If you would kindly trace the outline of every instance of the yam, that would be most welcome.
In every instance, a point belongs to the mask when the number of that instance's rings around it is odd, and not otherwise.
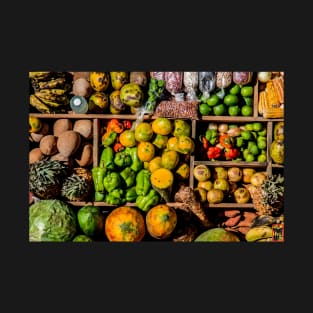
[[[53,136],[55,135],[47,134],[49,135],[46,135],[40,140],[39,147],[43,154],[49,156],[50,156],[58,152],[57,143],[57,137]]]
[[[41,128],[40,131],[35,133],[35,132],[30,133],[30,135],[33,141],[39,143],[42,138],[49,133],[50,128],[48,122],[44,121],[41,123],[43,123]]]
[[[91,120],[85,119],[79,119],[81,120],[76,120],[74,123],[73,130],[79,133],[83,138],[87,139],[87,140],[92,138],[93,134],[93,123]]]
[[[30,152],[29,150],[29,164],[31,164],[44,159],[45,156],[44,155],[39,147],[35,147],[37,148],[33,148]]]
[[[57,142],[57,146],[58,152],[60,152],[63,156],[68,157],[72,155],[77,151],[80,146],[81,142],[81,134],[73,130],[67,130],[59,135]]]
[[[91,165],[93,161],[93,145],[90,143],[84,143],[80,152],[79,158],[75,158],[75,160],[78,164],[79,166],[83,167]]]
[[[59,137],[59,135],[65,131],[74,129],[73,128],[73,125],[71,120],[67,118],[62,118],[55,120],[55,121],[53,125],[53,135],[57,137]]]

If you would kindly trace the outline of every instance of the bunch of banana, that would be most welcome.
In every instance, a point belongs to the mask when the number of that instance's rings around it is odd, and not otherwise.
[[[29,72],[29,77],[33,91],[30,95],[29,101],[31,106],[41,113],[66,113],[69,109],[70,97],[70,93],[72,89],[73,77],[71,73],[65,72]]]

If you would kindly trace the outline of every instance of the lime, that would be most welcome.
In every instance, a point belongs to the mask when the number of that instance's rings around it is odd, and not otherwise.
[[[253,86],[244,86],[240,89],[242,90],[240,91],[242,96],[245,97],[251,97],[253,94]]]
[[[245,129],[245,130],[252,131],[253,129],[253,123],[247,123],[244,125]]]
[[[253,145],[249,148],[249,152],[255,156],[259,155],[259,151],[260,152],[258,147],[256,143],[255,145]]]
[[[251,106],[253,105],[253,98],[251,97],[243,97],[245,104]]]
[[[241,107],[241,115],[244,116],[252,116],[253,112],[253,107],[251,106],[245,105]]]
[[[213,111],[214,115],[219,116],[225,115],[227,111],[225,104],[221,103],[221,104],[216,105],[213,107]]]
[[[232,105],[234,106],[229,106],[228,109],[228,114],[231,116],[239,116],[241,111],[240,107],[237,105]]]
[[[252,125],[253,131],[259,132],[260,131],[263,129],[263,124],[260,122],[256,122],[252,123]]]
[[[93,242],[93,239],[92,238],[88,236],[83,234],[78,234],[80,235],[76,235],[73,239],[72,241],[75,242]]]
[[[227,94],[224,98],[223,100],[224,104],[227,104],[225,105],[230,106],[238,104],[239,100],[239,98],[235,95],[231,94]]]
[[[239,94],[241,89],[240,85],[236,84],[234,85],[229,89],[229,93],[233,95],[235,95]]]
[[[257,144],[258,148],[262,150],[263,149],[265,149],[267,145],[267,141],[265,137],[261,136],[260,135],[257,139]]]
[[[219,98],[216,94],[212,94],[206,101],[206,103],[210,106],[214,106],[218,104],[219,102]]]
[[[265,137],[267,133],[267,129],[265,127],[264,129],[258,132],[258,136],[264,136]]]
[[[101,212],[99,207],[92,205],[87,205],[85,206],[80,208],[77,213],[77,217],[78,223],[81,229],[85,235],[90,236],[94,236],[98,235],[103,231],[104,223],[104,217]]]
[[[211,113],[212,109],[207,103],[204,102],[200,104],[199,107],[199,111],[201,115],[209,115]]]
[[[245,158],[245,161],[248,162],[253,162],[255,160],[255,156],[253,154],[249,153],[248,153]]]
[[[266,154],[260,154],[259,156],[258,154],[257,161],[260,162],[266,162],[267,159]]]

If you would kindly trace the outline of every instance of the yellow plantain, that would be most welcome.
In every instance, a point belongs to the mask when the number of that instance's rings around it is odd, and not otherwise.
[[[68,98],[68,96],[66,94],[62,95],[58,95],[54,94],[42,93],[41,91],[37,91],[36,90],[35,95],[39,98],[44,102],[45,101],[50,101],[59,103],[68,104],[69,103]]]
[[[261,239],[272,238],[272,228],[269,226],[266,225],[263,225],[259,226],[253,227],[249,229],[245,236],[246,241],[251,242],[253,242]]]
[[[51,113],[51,111],[49,107],[33,94],[31,94],[30,97],[29,102],[30,100],[30,105],[37,109],[39,112],[44,113]]]
[[[62,99],[58,98],[60,99],[58,101],[54,100],[49,100],[40,96],[39,97],[36,93],[36,97],[47,106],[57,108],[64,105],[68,105],[69,103],[69,98],[68,100],[67,96],[59,96],[59,97],[63,97]]]
[[[66,82],[66,78],[62,77],[58,77],[58,78],[47,81],[39,82],[38,84],[40,89],[48,89],[46,88],[53,89],[58,88],[65,89],[63,88]]]
[[[41,80],[50,78],[51,72],[29,72],[29,78],[32,79],[37,80]]]
[[[38,91],[42,94],[57,95],[64,95],[67,91],[66,89],[54,88],[50,89],[48,88],[44,88],[46,89],[41,89]]]

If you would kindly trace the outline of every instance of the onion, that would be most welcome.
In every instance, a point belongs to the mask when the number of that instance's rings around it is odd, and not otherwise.
[[[240,135],[242,130],[242,129],[238,127],[234,127],[234,128],[229,129],[227,132],[228,135],[232,137],[236,137]]]
[[[264,83],[270,80],[272,76],[272,72],[258,72],[257,77],[259,81]]]
[[[208,128],[209,130],[212,129],[217,130],[218,128],[218,127],[217,123],[211,122],[208,124]]]
[[[218,131],[221,133],[226,133],[228,131],[228,127],[229,128],[227,123],[222,123],[218,125]]]

